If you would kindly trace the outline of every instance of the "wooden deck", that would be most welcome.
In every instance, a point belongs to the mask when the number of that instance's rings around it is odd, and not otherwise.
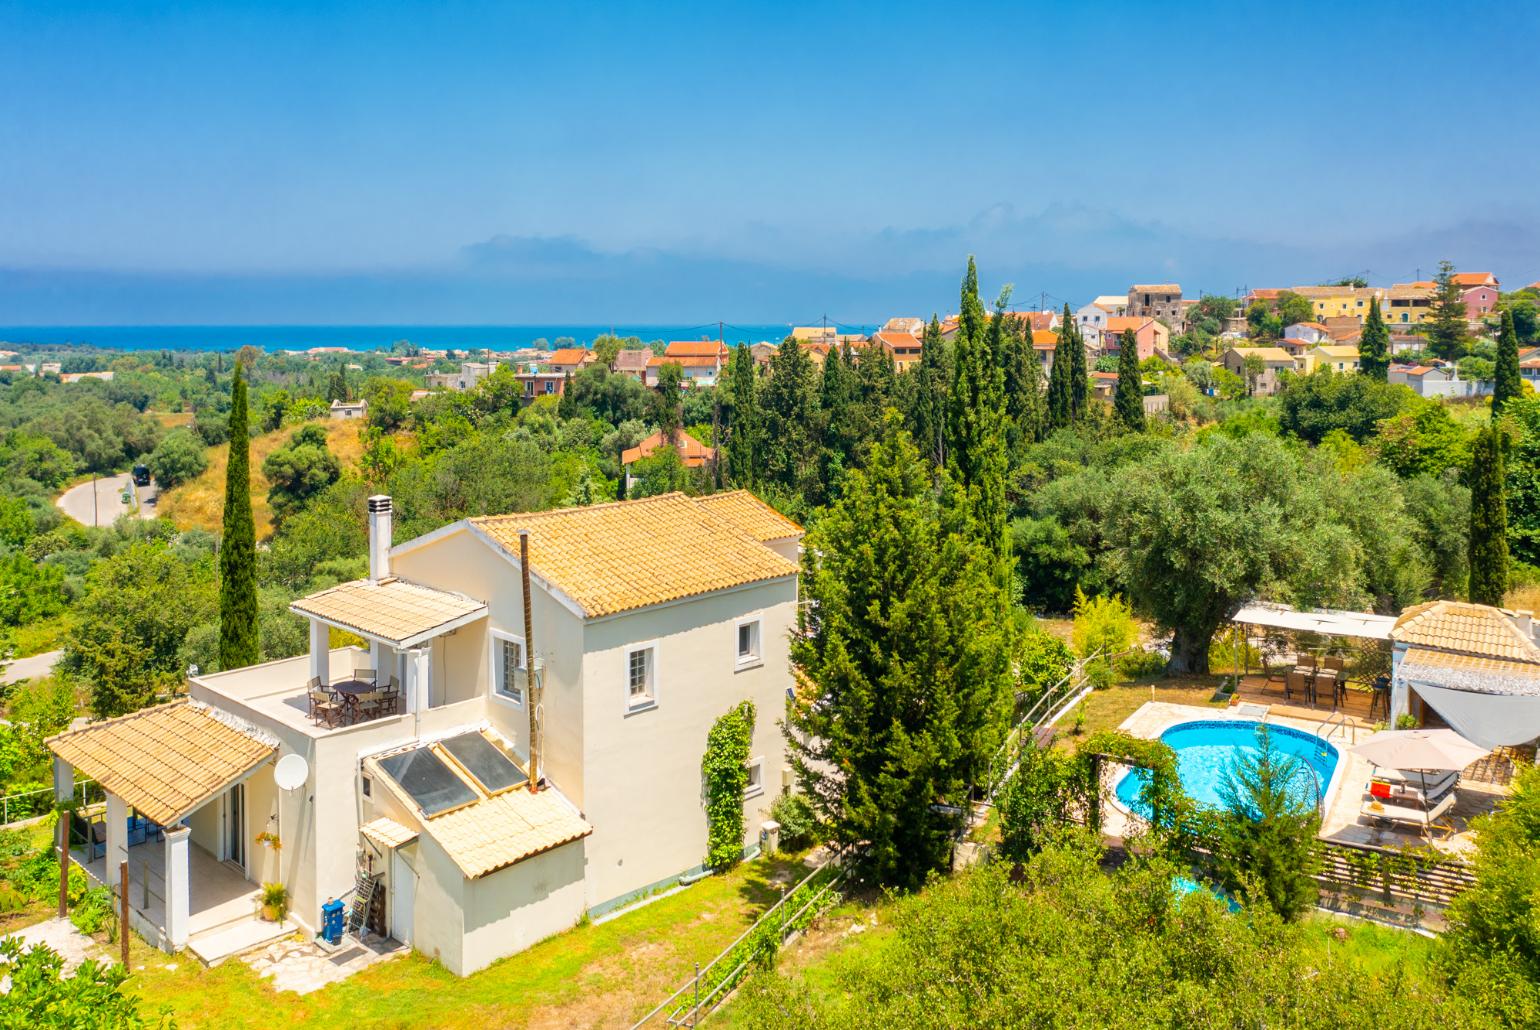
[[[1238,701],[1267,705],[1278,715],[1304,720],[1326,721],[1338,712],[1344,713],[1345,722],[1360,730],[1373,728],[1377,723],[1385,721],[1383,714],[1376,711],[1374,719],[1369,718],[1373,696],[1371,691],[1348,686],[1344,700],[1334,707],[1329,697],[1321,696],[1316,704],[1312,704],[1296,690],[1292,698],[1286,698],[1282,679],[1268,680],[1260,674],[1253,674],[1242,678],[1236,693]]]

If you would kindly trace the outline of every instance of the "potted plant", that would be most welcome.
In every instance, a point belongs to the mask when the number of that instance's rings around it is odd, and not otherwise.
[[[281,850],[282,845],[281,841],[276,833],[266,831],[256,834],[255,842],[261,845],[265,845],[270,847],[275,851]]]
[[[276,882],[262,884],[261,896],[261,910],[262,916],[266,921],[280,922],[286,917],[289,894],[286,885]]]

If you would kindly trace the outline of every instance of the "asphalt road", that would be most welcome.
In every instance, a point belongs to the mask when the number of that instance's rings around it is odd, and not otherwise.
[[[68,490],[57,499],[56,504],[65,514],[86,526],[110,526],[119,517],[132,511],[132,506],[123,504],[122,493],[131,486],[131,477],[127,473],[82,483]],[[139,489],[140,504],[137,511],[139,518],[153,518],[155,514],[154,499],[157,490],[153,485]],[[93,505],[93,484],[95,489],[95,500]]]
[[[46,676],[62,656],[62,650],[54,650],[27,657],[16,659],[6,665],[0,672],[0,683],[9,683]]]

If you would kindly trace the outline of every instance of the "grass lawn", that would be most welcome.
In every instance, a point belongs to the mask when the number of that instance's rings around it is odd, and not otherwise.
[[[1156,679],[1153,683],[1121,684],[1092,692],[1080,705],[1085,717],[1082,731],[1084,735],[1114,729],[1143,704],[1152,701],[1207,707],[1223,710],[1225,703],[1211,701],[1218,684],[1218,678],[1195,678]],[[1057,723],[1055,745],[1072,748],[1077,738],[1073,733],[1077,714],[1073,712]]]
[[[0,883],[11,884],[11,878],[35,852],[49,848],[54,840],[56,822],[50,818],[32,825],[9,830],[0,831]],[[51,917],[57,912],[57,863],[43,897],[29,898],[19,907],[7,912],[0,913],[0,936]]]
[[[368,968],[344,982],[305,996],[275,992],[240,959],[207,969],[189,955],[166,956],[135,937],[134,972],[128,987],[152,1005],[170,1005],[181,1027],[422,1027],[426,1028],[591,1027],[629,1025],[667,997],[690,974],[693,962],[705,963],[738,936],[759,913],[780,897],[778,884],[804,875],[799,861],[779,859],[752,862],[724,875],[714,876],[606,923],[578,927],[462,980],[416,953]]]
[[[201,528],[217,534],[221,528],[228,446],[220,445],[207,449],[208,466],[204,473],[188,482],[164,491],[157,502],[157,515],[170,519],[179,529]],[[267,499],[269,484],[260,468],[267,456],[287,442],[298,426],[288,426],[250,438],[250,479],[256,535],[260,539],[272,533],[272,512]],[[327,420],[323,424],[327,431],[329,448],[344,469],[355,468],[363,450],[360,435],[362,420]]]

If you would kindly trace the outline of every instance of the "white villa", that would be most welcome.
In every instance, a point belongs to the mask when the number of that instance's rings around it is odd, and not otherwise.
[[[395,937],[463,975],[642,894],[701,872],[707,837],[700,768],[707,732],[718,717],[745,698],[758,708],[744,807],[747,848],[757,840],[772,800],[791,781],[778,722],[791,680],[788,650],[795,619],[801,529],[744,491],[694,498],[680,494],[539,513],[469,518],[392,547],[390,497],[370,498],[370,576],[298,600],[291,608],[311,623],[309,655],[190,678],[190,698],[52,737],[56,791],[69,792],[75,769],[99,781],[107,795],[105,822],[93,825],[80,859],[95,876],[116,882],[121,862],[128,862],[133,921],[154,943],[214,960],[292,930],[320,931],[323,904],[339,898],[349,909],[349,926]],[[288,885],[290,923],[259,922],[256,889],[264,881]],[[336,633],[365,646],[331,647]]]

